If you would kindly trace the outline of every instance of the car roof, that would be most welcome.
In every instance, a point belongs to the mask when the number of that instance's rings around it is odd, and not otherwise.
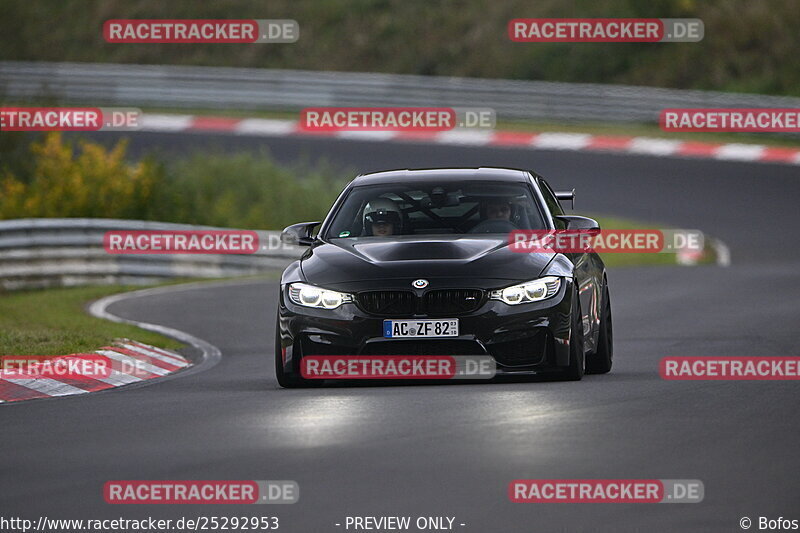
[[[396,182],[411,183],[418,181],[428,181],[432,179],[443,182],[450,181],[492,181],[515,182],[527,182],[530,178],[529,171],[519,169],[490,167],[479,167],[477,168],[440,168],[418,169],[403,169],[384,171],[359,175],[351,182],[350,186],[356,186]]]

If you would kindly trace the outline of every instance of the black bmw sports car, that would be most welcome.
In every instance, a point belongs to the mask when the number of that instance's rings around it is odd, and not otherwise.
[[[307,356],[370,356],[393,355],[452,356],[491,355],[496,362],[496,375],[531,375],[549,373],[568,380],[580,380],[585,373],[607,373],[612,367],[612,317],[605,265],[596,253],[522,253],[511,251],[509,235],[515,230],[599,230],[597,221],[584,217],[565,215],[559,200],[574,200],[574,191],[556,194],[544,179],[531,171],[499,168],[454,168],[450,169],[399,170],[360,175],[347,185],[323,222],[298,223],[283,230],[282,240],[310,247],[299,260],[287,267],[282,276],[276,335],[275,361],[277,381],[284,387],[309,385],[300,373],[300,361]]]

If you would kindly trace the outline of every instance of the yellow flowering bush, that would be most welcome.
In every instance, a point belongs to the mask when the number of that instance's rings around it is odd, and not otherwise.
[[[30,150],[33,161],[31,176],[17,176],[7,169],[0,179],[0,219],[31,217],[78,217],[141,218],[145,216],[156,185],[162,178],[163,172],[159,165],[148,159],[132,163],[125,160],[127,142],[123,140],[110,149],[88,140],[80,140],[75,147],[58,133],[50,133],[31,145]]]

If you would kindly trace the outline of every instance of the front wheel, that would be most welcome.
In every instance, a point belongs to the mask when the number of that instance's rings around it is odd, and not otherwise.
[[[603,292],[603,298],[597,349],[587,358],[587,372],[593,374],[603,374],[607,373],[611,370],[613,360],[613,334],[612,317],[608,287],[606,282]]]

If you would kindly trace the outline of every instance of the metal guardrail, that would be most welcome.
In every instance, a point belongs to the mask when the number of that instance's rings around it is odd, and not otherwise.
[[[209,278],[251,275],[282,268],[299,257],[304,249],[297,246],[279,245],[279,231],[257,231],[261,244],[268,246],[254,254],[233,255],[229,254],[108,254],[103,247],[103,235],[110,230],[218,230],[231,229],[168,223],[107,219],[35,219],[0,220],[0,290],[95,284],[141,284],[173,278]]]
[[[500,119],[538,119],[577,122],[595,121],[652,123],[658,121],[660,109],[671,107],[800,107],[800,98],[598,84],[588,84],[365,73],[187,66],[27,62],[3,61],[0,65],[0,97],[15,103],[51,101],[60,104],[76,104],[98,106],[193,108],[255,110],[294,110],[312,106],[420,106],[491,107]]]

